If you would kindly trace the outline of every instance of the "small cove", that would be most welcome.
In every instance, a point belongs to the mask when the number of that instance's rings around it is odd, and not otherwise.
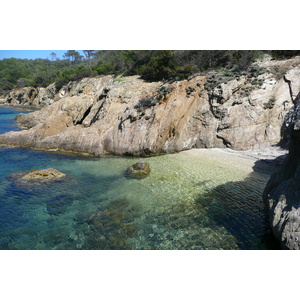
[[[253,172],[253,161],[220,152],[216,149],[196,149],[174,154],[142,158],[150,164],[151,172],[147,178],[140,180],[127,179],[124,175],[125,168],[142,159],[131,157],[91,157],[55,152],[39,151],[26,148],[0,146],[0,221],[0,249],[108,249],[163,249],[200,249],[279,249],[278,245],[274,239],[268,226],[264,211],[261,194],[270,174]],[[15,172],[52,167],[68,175],[66,179],[59,182],[29,186],[19,185],[11,175]],[[13,119],[20,111],[14,108],[0,107],[0,133],[18,129]]]

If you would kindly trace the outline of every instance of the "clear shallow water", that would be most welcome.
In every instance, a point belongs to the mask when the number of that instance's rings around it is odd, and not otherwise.
[[[261,193],[268,178],[266,175],[248,172],[244,170],[182,152],[177,154],[143,158],[150,163],[151,173],[147,178],[140,180],[127,179],[123,176],[126,168],[141,159],[120,157],[87,157],[51,152],[45,152],[22,148],[14,148],[0,147],[0,249],[277,249],[278,245],[274,240],[268,227],[263,208]],[[47,168],[55,168],[67,175],[65,179],[58,182],[35,185],[21,185],[14,177],[15,172]],[[4,132],[12,129],[17,130],[12,119],[18,113],[12,108],[0,108],[0,129]]]

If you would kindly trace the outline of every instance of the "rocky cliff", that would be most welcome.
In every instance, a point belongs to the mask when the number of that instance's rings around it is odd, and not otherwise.
[[[264,201],[269,213],[269,220],[274,234],[280,242],[283,249],[300,249],[300,106],[299,95],[295,101],[295,105],[285,117],[284,127],[289,141],[289,153],[282,166],[276,173],[272,175],[264,191],[263,196]]]
[[[0,135],[0,143],[51,149],[59,149],[83,152],[99,155],[108,153],[119,154],[145,155],[175,152],[196,147],[228,147],[239,150],[252,148],[256,146],[277,144],[283,138],[281,129],[284,117],[291,107],[300,87],[300,57],[284,61],[267,61],[254,65],[250,71],[244,74],[229,74],[225,72],[211,72],[205,76],[197,76],[190,79],[171,83],[155,82],[145,82],[136,76],[115,78],[111,75],[93,78],[86,78],[78,82],[72,82],[58,90],[54,84],[42,89],[26,88],[12,91],[4,101],[6,105],[22,105],[28,107],[43,107],[38,111],[28,114],[20,114],[17,118],[18,124],[25,130],[18,132],[10,132]]]

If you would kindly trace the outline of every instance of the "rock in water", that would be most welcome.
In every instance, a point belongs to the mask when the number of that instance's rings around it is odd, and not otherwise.
[[[140,161],[142,162],[138,162],[129,167],[125,172],[125,177],[129,178],[138,179],[142,179],[148,176],[150,172],[150,168],[149,163],[148,163],[144,161]]]
[[[65,175],[65,174],[57,170],[52,168],[48,168],[48,169],[39,170],[35,170],[31,171],[25,175],[21,177],[21,179],[26,180],[31,180],[35,181],[35,180],[39,181],[40,180],[45,181],[52,180],[50,181],[57,180],[58,180],[66,176]]]
[[[295,99],[296,104],[286,116],[284,124],[286,134],[289,139],[289,153],[283,163],[282,167],[275,173],[271,177],[266,186],[263,194],[263,198],[268,212],[270,225],[276,238],[279,240],[283,249],[300,249],[300,155],[300,101]]]

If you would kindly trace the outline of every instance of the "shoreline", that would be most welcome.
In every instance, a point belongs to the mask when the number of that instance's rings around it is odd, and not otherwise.
[[[0,108],[11,108],[16,109],[22,111],[36,111],[42,109],[39,107],[32,107],[23,105],[19,104],[21,105],[9,105],[6,103],[1,103],[2,98],[1,100],[0,98]]]
[[[233,165],[238,168],[250,172],[257,172],[271,175],[282,163],[289,151],[278,146],[264,146],[248,150],[234,150],[230,148],[194,148],[172,153],[161,153],[154,155],[145,156],[137,155],[121,155],[109,153],[108,154],[98,155],[97,154],[69,149],[34,147],[21,145],[0,143],[0,148],[24,148],[31,149],[35,151],[49,152],[67,155],[73,155],[80,156],[83,158],[109,158],[113,157],[126,158],[133,158],[139,160],[155,157],[169,155],[190,155],[196,158],[210,160],[215,162],[217,161],[221,164],[229,167]]]
[[[184,151],[188,155],[192,155],[196,158],[198,157],[213,161],[218,161],[222,165],[230,167],[234,167],[245,171],[250,173],[254,172],[269,175],[273,174],[276,170],[282,163],[284,159],[288,154],[288,150],[283,149],[278,146],[263,146],[254,149],[246,150],[235,150],[228,148],[220,148],[202,149],[196,148]]]
[[[171,153],[158,153],[151,155],[129,155],[108,153],[106,154],[97,154],[86,151],[82,151],[70,149],[65,149],[58,147],[45,148],[43,147],[29,146],[12,143],[0,143],[0,146],[10,148],[22,147],[32,149],[38,151],[54,152],[69,155],[78,155],[86,158],[91,157],[95,158],[99,157],[116,157],[133,158],[142,160],[154,156],[160,156],[173,154],[174,155],[182,153],[181,155],[194,155],[192,156],[210,160],[214,163],[218,163],[230,167],[234,165],[241,169],[245,170],[249,173],[254,172],[264,173],[270,175],[274,172],[283,161],[289,151],[287,150],[275,145],[265,146],[256,146],[248,150],[234,150],[230,148],[194,148]],[[13,108],[22,111],[31,110],[31,109],[19,106],[6,106],[0,105],[2,107]]]

